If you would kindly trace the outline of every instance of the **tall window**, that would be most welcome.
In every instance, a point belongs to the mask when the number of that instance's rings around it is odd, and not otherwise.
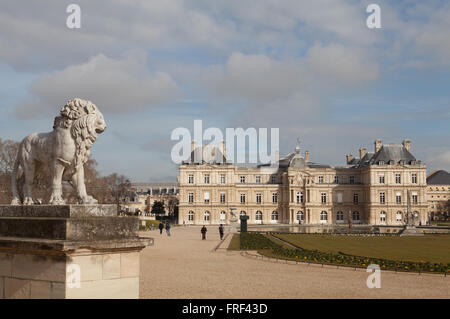
[[[221,211],[220,214],[220,219],[221,221],[225,221],[226,219],[226,212],[225,211]]]
[[[226,179],[225,174],[221,174],[220,177],[221,184],[225,184],[226,183]]]
[[[278,194],[277,193],[273,193],[272,196],[272,201],[273,203],[277,203],[278,201]]]
[[[246,197],[244,193],[241,193],[240,196],[240,201],[241,203],[245,203],[245,198],[246,200],[245,196]]]
[[[209,174],[205,174],[204,177],[204,182],[205,184],[209,184],[210,182],[210,175]]]
[[[396,220],[397,222],[401,222],[403,219],[403,215],[401,211],[398,211],[396,214]]]
[[[336,220],[339,221],[344,221],[344,215],[342,211],[338,211],[336,215]]]
[[[261,211],[257,211],[255,214],[255,220],[260,221],[262,221],[262,213]]]
[[[400,184],[401,182],[401,174],[397,173],[396,175],[395,173],[395,178],[396,184]]]
[[[188,177],[188,182],[189,184],[193,184],[194,182],[194,175],[193,174],[189,174]]]
[[[189,203],[193,203],[194,199],[194,194],[195,193],[192,192],[188,193],[188,201]]]
[[[194,219],[194,212],[193,211],[189,211],[188,216],[188,221],[193,221]]]
[[[245,183],[245,176],[240,176],[240,183]]]
[[[322,211],[320,214],[320,221],[322,222],[326,222],[328,220],[328,216],[326,211]]]
[[[304,219],[304,215],[303,211],[298,211],[296,215],[297,216],[297,220],[299,221],[303,221]]]
[[[271,220],[274,221],[278,221],[278,213],[277,211],[273,211],[271,215]]]
[[[297,203],[303,203],[303,192],[297,192]]]
[[[256,176],[255,179],[256,184],[257,183],[261,183],[261,176]]]
[[[352,217],[353,221],[359,221],[360,219],[360,213],[358,211],[354,211],[352,214]]]
[[[412,202],[413,204],[417,204],[418,202],[418,196],[417,192],[412,192]]]
[[[415,173],[414,172],[411,176],[412,182],[413,184],[417,184],[417,174]]]
[[[256,196],[256,201],[257,203],[261,203],[262,201],[262,194],[261,193],[257,193]]]
[[[220,201],[221,203],[225,203],[225,194],[226,193],[222,192],[220,194]]]
[[[271,182],[272,184],[276,184],[276,176],[271,176]]]
[[[210,194],[209,192],[205,192],[204,195],[204,201],[205,203],[209,203],[210,201]]]
[[[386,212],[382,211],[380,213],[380,222],[385,223],[386,221]]]
[[[383,203],[381,204],[385,203],[385,193],[384,192],[380,192],[380,203]]]
[[[343,201],[343,193],[339,192],[337,194],[337,201],[338,203],[342,203]]]
[[[401,204],[402,200],[401,192],[397,192],[396,195],[396,202],[397,204]]]
[[[359,195],[356,193],[354,193],[353,196],[353,202],[354,204],[358,204],[359,200]]]
[[[334,177],[334,182],[335,184],[339,184],[339,178],[336,174]]]
[[[350,176],[349,178],[349,182],[350,184],[354,184],[355,182],[355,177],[354,176]]]
[[[204,216],[204,221],[209,221],[210,219],[210,212],[209,211],[205,211]]]
[[[318,183],[323,183],[324,181],[324,180],[323,176],[319,176],[318,179]]]
[[[379,177],[379,182],[380,184],[384,184],[385,182],[385,178],[384,174],[380,174]]]
[[[321,201],[322,203],[326,203],[326,193],[321,193]]]

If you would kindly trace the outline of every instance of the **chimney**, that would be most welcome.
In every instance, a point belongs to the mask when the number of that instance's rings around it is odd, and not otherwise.
[[[279,162],[279,151],[276,151],[275,154],[275,161],[278,162]]]
[[[409,152],[410,150],[411,143],[410,140],[404,139],[406,140],[403,140],[402,144]]]
[[[347,164],[351,163],[350,162],[353,158],[354,157],[350,154],[347,154],[346,156],[347,160]]]
[[[310,152],[309,151],[305,151],[305,162],[309,162],[310,154]]]
[[[361,159],[365,156],[367,152],[366,148],[362,147],[359,149],[360,156],[360,160]]]
[[[219,149],[221,153],[222,153],[225,158],[226,158],[226,146],[225,141],[221,141],[219,145]]]
[[[195,149],[196,147],[196,143],[193,139],[191,142],[191,151],[192,153]]]
[[[374,149],[375,153],[379,151],[381,149],[382,145],[382,141],[378,139],[376,140],[375,140],[374,144],[375,148]]]

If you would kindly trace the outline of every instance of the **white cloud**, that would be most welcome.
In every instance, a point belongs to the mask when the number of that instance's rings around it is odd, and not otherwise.
[[[60,71],[42,75],[33,81],[30,90],[30,97],[17,106],[17,113],[22,117],[32,117],[51,110],[52,114],[60,106],[72,97],[79,97],[90,100],[97,104],[101,110],[107,113],[119,113],[133,111],[141,108],[161,105],[173,101],[180,96],[180,90],[175,82],[166,72],[149,72],[143,54],[135,51],[122,59],[112,59],[101,54],[94,57],[85,63],[70,66]]]
[[[224,67],[218,66],[211,67],[205,77],[205,81],[210,87],[214,93],[221,97],[236,98],[241,98],[251,100],[259,100],[274,99],[287,97],[302,85],[301,70],[295,63],[276,60],[264,55],[245,55],[236,51],[229,58]]]
[[[362,50],[339,44],[331,44],[327,46],[316,45],[310,48],[307,54],[306,61],[311,71],[310,74],[321,77],[323,81],[319,81],[323,84],[324,81],[336,87],[340,87],[344,85],[349,85],[353,86],[375,80],[379,76],[378,67],[370,56]]]

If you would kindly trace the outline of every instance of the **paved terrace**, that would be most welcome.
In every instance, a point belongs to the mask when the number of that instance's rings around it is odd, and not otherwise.
[[[223,249],[214,250],[220,243],[217,225],[208,227],[207,240],[201,241],[200,227],[172,227],[172,236],[160,235],[158,230],[142,233],[155,238],[155,245],[142,250],[140,292],[141,298],[301,298],[450,298],[450,276],[425,274],[385,272],[381,272],[381,289],[367,289],[366,282],[368,274],[364,269],[341,269],[303,264],[285,264],[258,260],[243,256],[238,252],[230,252]],[[231,238],[231,234],[225,240],[224,247]]]

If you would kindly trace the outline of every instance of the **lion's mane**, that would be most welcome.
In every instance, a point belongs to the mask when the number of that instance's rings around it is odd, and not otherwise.
[[[97,138],[97,134],[95,130],[95,123],[97,119],[97,114],[98,114],[96,105],[90,101],[77,98],[75,98],[68,101],[62,108],[59,116],[55,118],[54,128],[59,127],[70,129],[71,135],[75,142],[76,148],[74,163],[74,167],[84,164],[88,159],[90,155],[90,148]]]

